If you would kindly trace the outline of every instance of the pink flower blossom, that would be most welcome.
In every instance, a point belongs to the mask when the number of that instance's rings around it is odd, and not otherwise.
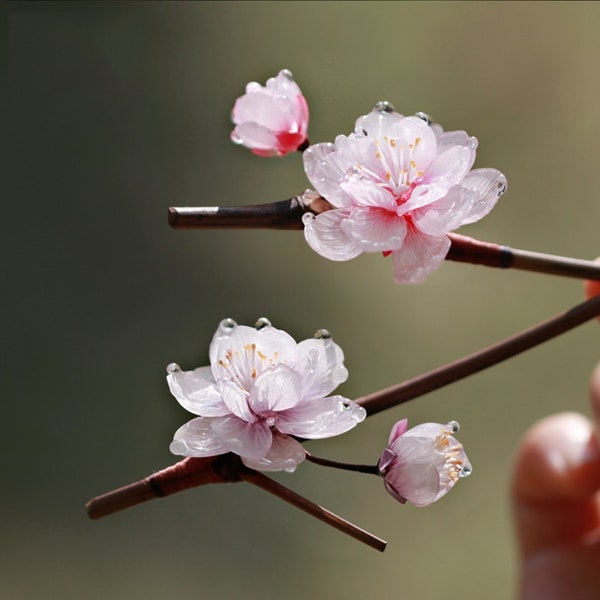
[[[338,261],[350,260],[364,252],[381,252],[392,255],[395,281],[399,283],[419,283],[437,268],[449,250],[450,241],[446,234],[460,226],[477,221],[488,213],[506,188],[506,178],[496,169],[471,169],[475,159],[477,140],[463,131],[444,132],[439,125],[431,125],[423,113],[410,117],[405,117],[395,112],[389,103],[380,102],[370,114],[358,118],[354,134],[347,136],[339,135],[334,144],[323,143],[310,146],[303,154],[306,173],[314,188],[336,208],[315,216],[311,213],[304,214],[305,236],[310,246],[325,258]]]
[[[348,373],[343,363],[343,352],[324,329],[313,338],[297,343],[285,332],[275,328],[265,319],[259,319],[256,328],[238,326],[232,319],[225,319],[219,326],[210,345],[210,366],[184,372],[175,364],[169,365],[167,379],[170,390],[182,406],[199,417],[188,422],[176,432],[169,449],[176,455],[203,457],[233,452],[239,455],[247,466],[261,470],[274,471],[283,470],[292,471],[305,457],[304,447],[293,436],[310,439],[331,437],[348,431],[365,418],[366,412],[362,407],[339,395],[326,396],[339,384],[347,379]]]
[[[296,150],[306,142],[309,114],[307,103],[298,86],[294,81],[290,71],[282,69],[276,77],[268,79],[265,87],[253,81],[246,86],[246,94],[237,99],[232,112],[232,120],[236,126],[231,135],[231,139],[236,143],[250,148],[254,154],[261,156],[281,156]]]
[[[472,472],[472,467],[462,446],[453,435],[459,428],[458,423],[452,421],[445,425],[436,423],[427,423],[419,425],[407,431],[407,419],[397,422],[390,434],[388,446],[384,451],[378,463],[379,472],[383,476],[386,489],[394,498],[403,503],[408,501],[417,506],[425,506],[434,502],[450,491],[459,478],[467,477]]]

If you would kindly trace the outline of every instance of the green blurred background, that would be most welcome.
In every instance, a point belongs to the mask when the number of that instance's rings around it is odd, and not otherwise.
[[[264,81],[284,67],[292,70],[311,107],[310,140],[331,141],[382,98],[392,101],[401,113],[428,112],[448,130],[465,129],[481,141],[476,166],[495,166],[507,175],[510,189],[488,218],[460,232],[517,247],[590,259],[599,254],[597,154],[600,129],[600,5],[586,2],[345,2],[51,3],[4,3],[1,8],[8,70],[2,234],[4,280],[2,322],[2,537],[0,581],[4,597],[14,599],[303,598],[428,598],[499,599],[513,596],[517,572],[508,500],[511,461],[522,433],[539,417],[559,410],[587,411],[586,378],[600,356],[597,325],[589,324],[507,363],[373,418],[342,438],[311,444],[314,452],[343,460],[376,461],[394,420],[407,415],[411,423],[457,419],[475,472],[439,503],[424,510],[396,504],[374,477],[329,472],[309,463],[279,480],[391,542],[382,556],[256,489],[242,484],[199,488],[91,523],[83,510],[88,498],[143,477],[175,461],[167,449],[174,431],[190,417],[168,393],[163,370],[173,360],[187,369],[207,363],[208,344],[219,320],[228,316],[248,325],[263,315],[301,340],[326,326],[345,351],[350,378],[340,391],[353,398],[400,381],[496,341],[582,300],[578,281],[447,263],[420,287],[394,286],[390,261],[371,254],[345,264],[330,263],[309,250],[299,232],[176,232],[167,226],[168,205],[250,204],[287,198],[307,188],[300,155],[262,160],[229,142],[229,111],[249,80]]]

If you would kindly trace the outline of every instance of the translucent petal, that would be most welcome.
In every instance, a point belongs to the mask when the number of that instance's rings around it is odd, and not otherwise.
[[[352,200],[353,204],[353,208],[358,207],[373,207],[385,209],[389,211],[395,212],[397,205],[396,199],[389,189],[383,187],[372,181],[366,180],[358,175],[351,175],[344,178],[340,183],[341,188],[345,191]]]
[[[425,280],[430,273],[437,269],[445,257],[450,247],[450,241],[446,236],[436,237],[429,236],[414,229],[410,228],[405,239],[404,245],[400,250],[394,251],[392,255],[394,266],[394,280],[398,283],[420,283]]]
[[[372,252],[396,250],[402,247],[407,231],[405,219],[397,216],[395,212],[377,208],[356,208],[346,220],[342,223],[342,227],[354,240],[358,241],[366,252]]]
[[[234,143],[240,143],[247,147],[266,151],[273,150],[277,147],[278,139],[274,131],[263,125],[253,122],[245,122],[237,125],[231,134],[231,138]]]
[[[310,146],[303,154],[304,169],[309,180],[315,189],[334,206],[341,207],[350,205],[350,199],[340,186],[340,182],[345,176],[350,165],[341,161],[341,156],[335,151],[336,147],[330,143],[323,143]]]
[[[274,327],[266,327],[258,331],[254,328],[240,325],[224,333],[219,327],[213,338],[209,352],[211,365],[214,378],[218,382],[222,380],[229,381],[249,392],[256,378],[267,369],[280,363],[293,364],[297,361],[297,345],[294,339],[287,333]]]
[[[462,146],[454,146],[439,155],[433,161],[425,174],[424,181],[428,183],[433,183],[448,190],[453,186],[461,182],[471,168],[474,162],[476,154],[474,149]]]
[[[267,455],[259,459],[251,459],[243,456],[242,460],[246,466],[263,471],[284,471],[293,472],[298,464],[305,459],[306,453],[302,444],[290,437],[276,434],[273,437],[272,445]]]
[[[229,411],[216,388],[210,367],[203,367],[190,371],[174,371],[167,376],[167,381],[171,392],[184,408],[192,413],[207,417],[227,415]]]
[[[463,219],[463,225],[477,221],[489,213],[494,206],[501,195],[506,191],[507,185],[506,177],[498,170],[490,168],[484,168],[482,169],[476,169],[470,172],[461,183],[461,187],[465,190],[464,194],[468,196],[470,207],[467,214]]]
[[[360,243],[350,238],[341,228],[341,223],[349,215],[347,211],[340,209],[333,209],[315,216],[307,212],[303,218],[305,239],[312,249],[325,258],[336,261],[347,261],[361,254],[363,250]]]
[[[170,450],[173,454],[185,456],[194,456],[198,457],[213,456],[225,453],[229,450],[222,445],[219,439],[215,434],[211,426],[213,419],[200,417],[190,421],[178,429],[175,434],[173,441],[170,445]]]
[[[404,116],[396,112],[387,112],[374,109],[371,112],[358,118],[355,123],[355,130],[365,130],[370,138],[380,138],[388,134],[390,126],[404,118]]]
[[[249,403],[252,410],[255,414],[265,417],[272,413],[288,409],[296,405],[300,399],[300,379],[299,375],[286,365],[279,365],[266,371],[257,378],[250,394]]]
[[[264,457],[270,449],[272,438],[271,430],[265,422],[260,420],[253,423],[248,423],[234,416],[228,417],[221,417],[213,419],[212,424],[212,429],[222,445],[229,451],[233,452],[241,456],[256,459]]]
[[[340,396],[333,396],[329,397],[303,401],[293,408],[278,414],[277,428],[280,432],[311,439],[317,439],[335,436],[350,430],[366,417],[366,410],[354,402]]]
[[[411,215],[413,222],[418,229],[424,233],[431,236],[438,237],[442,236],[462,225],[471,207],[469,198],[462,186],[454,186],[444,197],[424,207],[412,212]]]
[[[425,122],[416,117],[406,117],[391,126],[388,134],[389,138],[395,140],[394,144],[389,143],[386,145],[382,144],[382,148],[390,147],[390,151],[395,153],[399,170],[426,172],[437,153],[437,142],[435,134]]]
[[[243,390],[237,385],[230,381],[220,381],[218,384],[219,393],[224,403],[228,410],[228,414],[232,414],[241,419],[249,423],[254,423],[257,419],[256,415],[252,412],[248,404],[248,399],[249,393]]]
[[[390,445],[398,438],[406,432],[408,427],[408,419],[405,418],[395,423],[395,425],[393,426],[389,436],[388,445]]]
[[[287,130],[293,121],[293,116],[286,112],[284,107],[280,108],[271,93],[266,90],[262,89],[238,98],[234,106],[232,113],[232,120],[237,125],[248,122],[256,123],[264,126],[273,131]]]
[[[343,363],[344,357],[342,349],[331,339],[313,339],[303,340],[298,344],[299,362],[294,368],[302,376],[302,392],[305,397],[310,398],[323,397],[332,392],[337,386],[348,378],[348,372]]]

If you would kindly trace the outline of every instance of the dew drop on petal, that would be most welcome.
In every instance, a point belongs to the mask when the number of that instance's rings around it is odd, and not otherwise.
[[[222,333],[229,334],[237,327],[237,325],[236,321],[230,318],[226,318],[221,321],[219,325],[219,329]]]
[[[476,149],[478,146],[478,141],[476,137],[470,136],[472,137],[469,137],[466,144],[469,149]]]
[[[458,475],[459,478],[464,478],[468,476],[472,473],[472,467],[470,466],[464,465],[466,466],[463,466]]]
[[[419,111],[414,114],[414,116],[422,120],[428,125],[432,125],[433,121],[432,117],[426,113],[421,111]]]
[[[390,102],[386,101],[380,101],[375,104],[374,110],[375,110],[382,113],[391,113],[395,112],[395,108],[394,107]]]
[[[291,71],[287,69],[284,69],[280,71],[280,74],[292,81],[293,81],[293,75]]]
[[[263,317],[261,317],[256,321],[255,326],[255,330],[259,331],[267,327],[271,327],[271,323],[267,318]]]
[[[361,137],[365,137],[368,135],[367,131],[363,128],[359,126],[360,127],[355,127],[354,132],[355,136]]]
[[[176,373],[181,371],[180,367],[177,363],[173,362],[168,365],[166,369],[168,374]]]
[[[314,337],[314,338],[319,339],[331,339],[332,336],[331,336],[330,332],[326,329],[320,329],[315,332]]]
[[[499,197],[503,194],[504,194],[507,188],[506,182],[504,178],[500,179],[498,179],[494,184],[495,190],[496,188],[497,197]]]
[[[457,433],[460,429],[460,424],[456,421],[453,420],[453,421],[448,422],[447,426],[452,432],[453,433]]]

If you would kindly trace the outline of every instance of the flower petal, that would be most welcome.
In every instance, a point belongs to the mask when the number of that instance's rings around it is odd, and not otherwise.
[[[213,431],[224,448],[243,457],[247,457],[253,459],[258,459],[264,457],[268,452],[271,446],[272,440],[272,434],[270,429],[264,421],[257,421],[253,423],[248,423],[234,416],[228,417],[221,417],[213,419],[212,424]]]
[[[447,236],[435,237],[426,235],[413,228],[409,228],[403,247],[399,250],[392,252],[394,267],[394,280],[398,283],[420,283],[425,280],[430,273],[437,269],[447,254],[450,247],[450,241]]]
[[[311,248],[320,255],[335,261],[347,261],[361,254],[363,250],[361,244],[350,237],[342,230],[341,223],[349,215],[347,211],[340,209],[335,209],[327,211],[316,216],[310,213],[304,213],[303,218],[305,239]]]
[[[218,384],[219,393],[224,403],[228,410],[226,414],[232,414],[246,422],[250,423],[254,423],[257,419],[256,415],[251,411],[248,401],[249,397],[248,393],[233,382],[221,380]]]
[[[286,365],[279,365],[266,371],[257,378],[250,394],[249,403],[251,408],[254,413],[263,417],[268,417],[270,413],[277,412],[293,407],[299,402],[301,389],[299,375]]]
[[[293,472],[298,464],[305,459],[306,453],[304,448],[301,443],[288,436],[282,435],[274,435],[271,447],[267,455],[259,459],[252,459],[244,456],[242,460],[246,466],[263,471],[282,471]]]
[[[344,365],[344,355],[342,350],[331,338],[321,339],[312,338],[302,341],[298,344],[299,362],[294,368],[300,375],[302,379],[301,384],[304,397],[310,398],[323,397],[330,393],[340,384],[348,379],[348,371]]]
[[[216,388],[210,367],[202,367],[191,371],[174,371],[167,375],[167,381],[171,392],[182,406],[192,413],[208,417],[227,415],[229,411]]]
[[[366,417],[366,410],[354,402],[336,394],[336,396],[302,401],[297,406],[279,414],[276,428],[281,432],[309,439],[318,439],[335,436],[350,430]]]
[[[407,231],[405,219],[397,216],[396,211],[392,212],[383,208],[375,208],[357,207],[352,212],[342,223],[342,229],[355,240],[359,241],[364,251],[369,252],[374,252],[396,250],[402,247]]]
[[[477,221],[489,213],[496,203],[498,199],[507,189],[507,182],[506,178],[500,171],[490,168],[484,168],[482,169],[476,169],[470,172],[461,183],[461,187],[466,190],[465,195],[469,197],[470,208],[467,214],[463,219],[463,225]]]
[[[351,165],[343,163],[341,157],[335,152],[336,148],[332,143],[322,143],[309,146],[303,153],[304,169],[309,180],[316,190],[334,206],[340,208],[350,204],[350,198],[341,188],[339,184],[346,174]]]
[[[170,446],[170,451],[175,455],[202,457],[219,455],[228,452],[227,448],[223,446],[211,426],[213,419],[200,417],[192,420],[185,424],[176,431],[174,438]]]
[[[428,183],[433,183],[446,189],[447,190],[451,187],[459,183],[467,174],[471,168],[474,162],[476,154],[474,149],[462,146],[454,146],[440,154],[438,154],[429,167],[425,176],[424,181]]]
[[[231,134],[231,138],[234,143],[241,144],[254,150],[268,151],[274,153],[278,141],[275,132],[263,125],[253,122],[243,122],[235,127]]]

